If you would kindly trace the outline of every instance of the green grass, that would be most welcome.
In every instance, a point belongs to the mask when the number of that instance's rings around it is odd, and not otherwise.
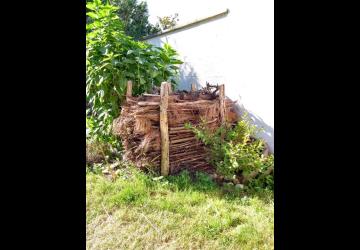
[[[237,190],[232,187],[220,188],[205,175],[199,173],[192,177],[184,171],[181,175],[155,179],[133,169],[126,169],[115,181],[111,182],[100,175],[88,172],[86,177],[87,181],[87,196],[86,200],[87,212],[87,249],[238,249],[273,249],[273,230],[274,226],[273,209],[273,194],[269,191],[253,193]]]

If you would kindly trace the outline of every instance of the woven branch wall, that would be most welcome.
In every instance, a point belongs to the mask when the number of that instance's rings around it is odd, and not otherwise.
[[[209,165],[207,160],[208,154],[204,146],[200,141],[196,139],[192,131],[184,128],[185,123],[198,124],[203,120],[207,121],[207,126],[214,129],[220,126],[221,122],[221,118],[219,94],[206,88],[199,91],[171,93],[168,97],[168,104],[167,113],[168,119],[169,153],[169,166],[170,174],[174,174],[184,169],[191,170],[200,170],[208,172],[213,172],[213,167]],[[128,96],[126,101],[122,107],[121,115],[114,121],[113,128],[113,133],[121,138],[125,150],[124,159],[132,161],[138,168],[145,168],[151,165],[153,169],[160,170],[161,156],[160,112],[160,95],[152,94],[146,94],[139,97],[134,97]],[[234,108],[234,102],[225,98],[225,117],[227,122],[234,123],[238,118]]]

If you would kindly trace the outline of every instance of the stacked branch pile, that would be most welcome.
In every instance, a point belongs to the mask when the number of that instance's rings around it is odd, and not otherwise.
[[[191,92],[184,91],[171,93],[171,87],[168,83],[167,110],[166,108],[169,144],[169,168],[170,174],[175,174],[181,170],[186,169],[191,171],[198,170],[213,172],[213,167],[208,164],[208,155],[203,144],[197,139],[192,131],[185,128],[185,124],[189,123],[195,125],[205,121],[209,128],[218,128],[225,119],[229,123],[234,123],[238,118],[234,109],[234,102],[228,99],[221,100],[218,95],[221,91],[221,86],[212,86],[208,85],[204,88],[198,91],[195,90],[193,84]],[[124,148],[124,159],[131,161],[140,168],[151,168],[156,170],[160,170],[162,156],[161,147],[160,114],[161,98],[160,94],[155,92],[137,97],[131,97],[131,84],[127,99],[122,107],[121,115],[114,121],[113,128],[113,133],[121,137]]]

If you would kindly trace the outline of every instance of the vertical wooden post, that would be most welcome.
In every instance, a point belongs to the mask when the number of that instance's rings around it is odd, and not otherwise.
[[[224,125],[226,121],[225,106],[225,91],[224,84],[223,84],[219,86],[219,93],[220,109],[220,116],[221,124]]]
[[[171,83],[166,83],[168,84],[168,88],[169,92],[168,93],[169,95],[172,94],[172,88]]]
[[[128,99],[128,97],[132,97],[132,82],[130,79],[127,83],[127,89],[126,96],[127,98],[125,99]]]
[[[164,82],[163,81],[161,85],[160,96],[160,122],[161,144],[161,175],[166,177],[169,173],[169,144],[168,123],[168,115],[167,117],[168,102],[169,88],[170,90],[171,86],[169,87],[170,83]]]
[[[191,92],[195,92],[196,91],[196,87],[195,83],[192,83],[191,86]]]

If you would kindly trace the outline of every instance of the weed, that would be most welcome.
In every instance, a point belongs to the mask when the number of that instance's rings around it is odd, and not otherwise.
[[[254,125],[253,126],[246,115],[244,115],[242,119],[234,126],[232,127],[227,124],[222,126],[214,131],[210,130],[206,125],[206,121],[196,126],[192,126],[191,124],[187,124],[186,127],[192,129],[198,139],[199,139],[207,146],[211,156],[210,163],[216,168],[219,173],[229,178],[236,176],[242,176],[244,180],[243,183],[246,184],[248,189],[262,189],[266,188],[273,189],[273,179],[274,157],[273,155],[267,156],[263,154],[265,147],[265,142],[261,139],[254,138],[259,131]]]

